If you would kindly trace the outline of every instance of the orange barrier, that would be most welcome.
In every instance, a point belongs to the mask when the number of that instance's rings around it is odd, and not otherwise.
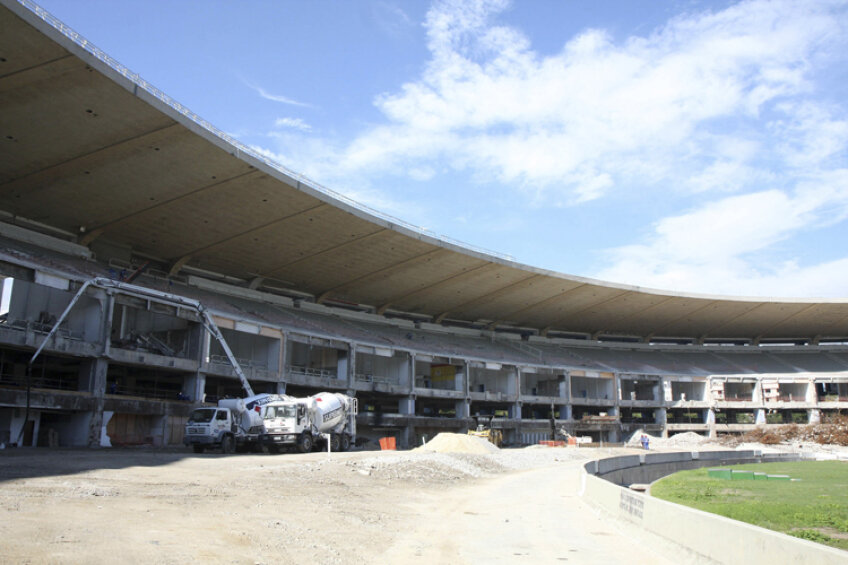
[[[379,442],[381,450],[396,450],[396,438],[392,437],[379,438]]]
[[[538,442],[540,443],[538,444],[550,447],[563,447],[566,445],[564,441],[560,440],[543,440]]]
[[[573,436],[569,436],[567,440],[568,446],[577,446],[577,438]]]

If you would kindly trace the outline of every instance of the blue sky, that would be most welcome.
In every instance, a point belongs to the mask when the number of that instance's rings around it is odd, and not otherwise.
[[[848,2],[835,0],[714,2],[635,0],[600,2],[537,0],[517,2],[498,0],[413,2],[381,0],[208,2],[42,0],[42,6],[135,72],[212,123],[289,168],[378,210],[466,243],[513,256],[517,261],[560,272],[667,290],[749,296],[848,297]]]

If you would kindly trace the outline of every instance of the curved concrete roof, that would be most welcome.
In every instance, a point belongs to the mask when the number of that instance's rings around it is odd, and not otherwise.
[[[801,338],[848,336],[848,300],[736,298],[675,293],[602,282],[533,268],[432,235],[350,201],[268,161],[231,139],[121,66],[35,6],[27,8],[11,0],[0,0],[0,209],[66,232],[84,246],[121,245],[143,256],[159,258],[173,275],[190,266],[256,282],[263,280],[314,296],[318,302],[344,302],[429,315],[438,321],[444,318],[591,334],[709,338]]]

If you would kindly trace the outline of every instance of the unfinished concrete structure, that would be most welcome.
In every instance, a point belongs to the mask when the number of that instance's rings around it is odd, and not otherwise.
[[[430,233],[364,207],[269,161],[233,140],[120,65],[32,3],[0,0],[0,275],[4,276],[0,326],[0,441],[32,445],[180,444],[184,418],[196,404],[242,393],[239,382],[220,345],[205,331],[201,317],[178,298],[196,300],[212,313],[255,391],[303,394],[335,389],[359,397],[361,435],[396,435],[404,446],[443,430],[460,431],[474,424],[474,415],[495,415],[509,443],[528,443],[549,437],[551,427],[612,442],[640,427],[657,434],[739,432],[756,426],[820,420],[823,414],[848,408],[848,300],[746,299],[654,291],[544,271]],[[150,292],[90,285],[56,326],[83,284],[99,276],[129,282]]]

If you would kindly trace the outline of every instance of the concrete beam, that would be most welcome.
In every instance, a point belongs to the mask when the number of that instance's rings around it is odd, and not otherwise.
[[[274,273],[281,270],[290,268],[301,263],[318,258],[327,254],[341,250],[369,239],[378,236],[387,232],[387,228],[379,228],[374,231],[326,248],[322,250],[272,268],[268,270],[268,274]]]
[[[448,253],[446,249],[440,248],[436,248],[387,267],[379,269],[355,278],[320,293],[317,300],[318,303],[323,303],[333,293],[349,289],[359,284],[372,280],[377,277],[386,277],[397,272],[427,261],[438,255]]]
[[[150,212],[160,210],[185,199],[216,188],[235,180],[257,173],[256,169],[222,180],[217,180],[213,183],[205,185],[183,194],[131,212],[93,229],[88,236],[95,238],[128,222]],[[197,250],[187,253],[194,254]],[[85,244],[91,243],[92,239]]]

